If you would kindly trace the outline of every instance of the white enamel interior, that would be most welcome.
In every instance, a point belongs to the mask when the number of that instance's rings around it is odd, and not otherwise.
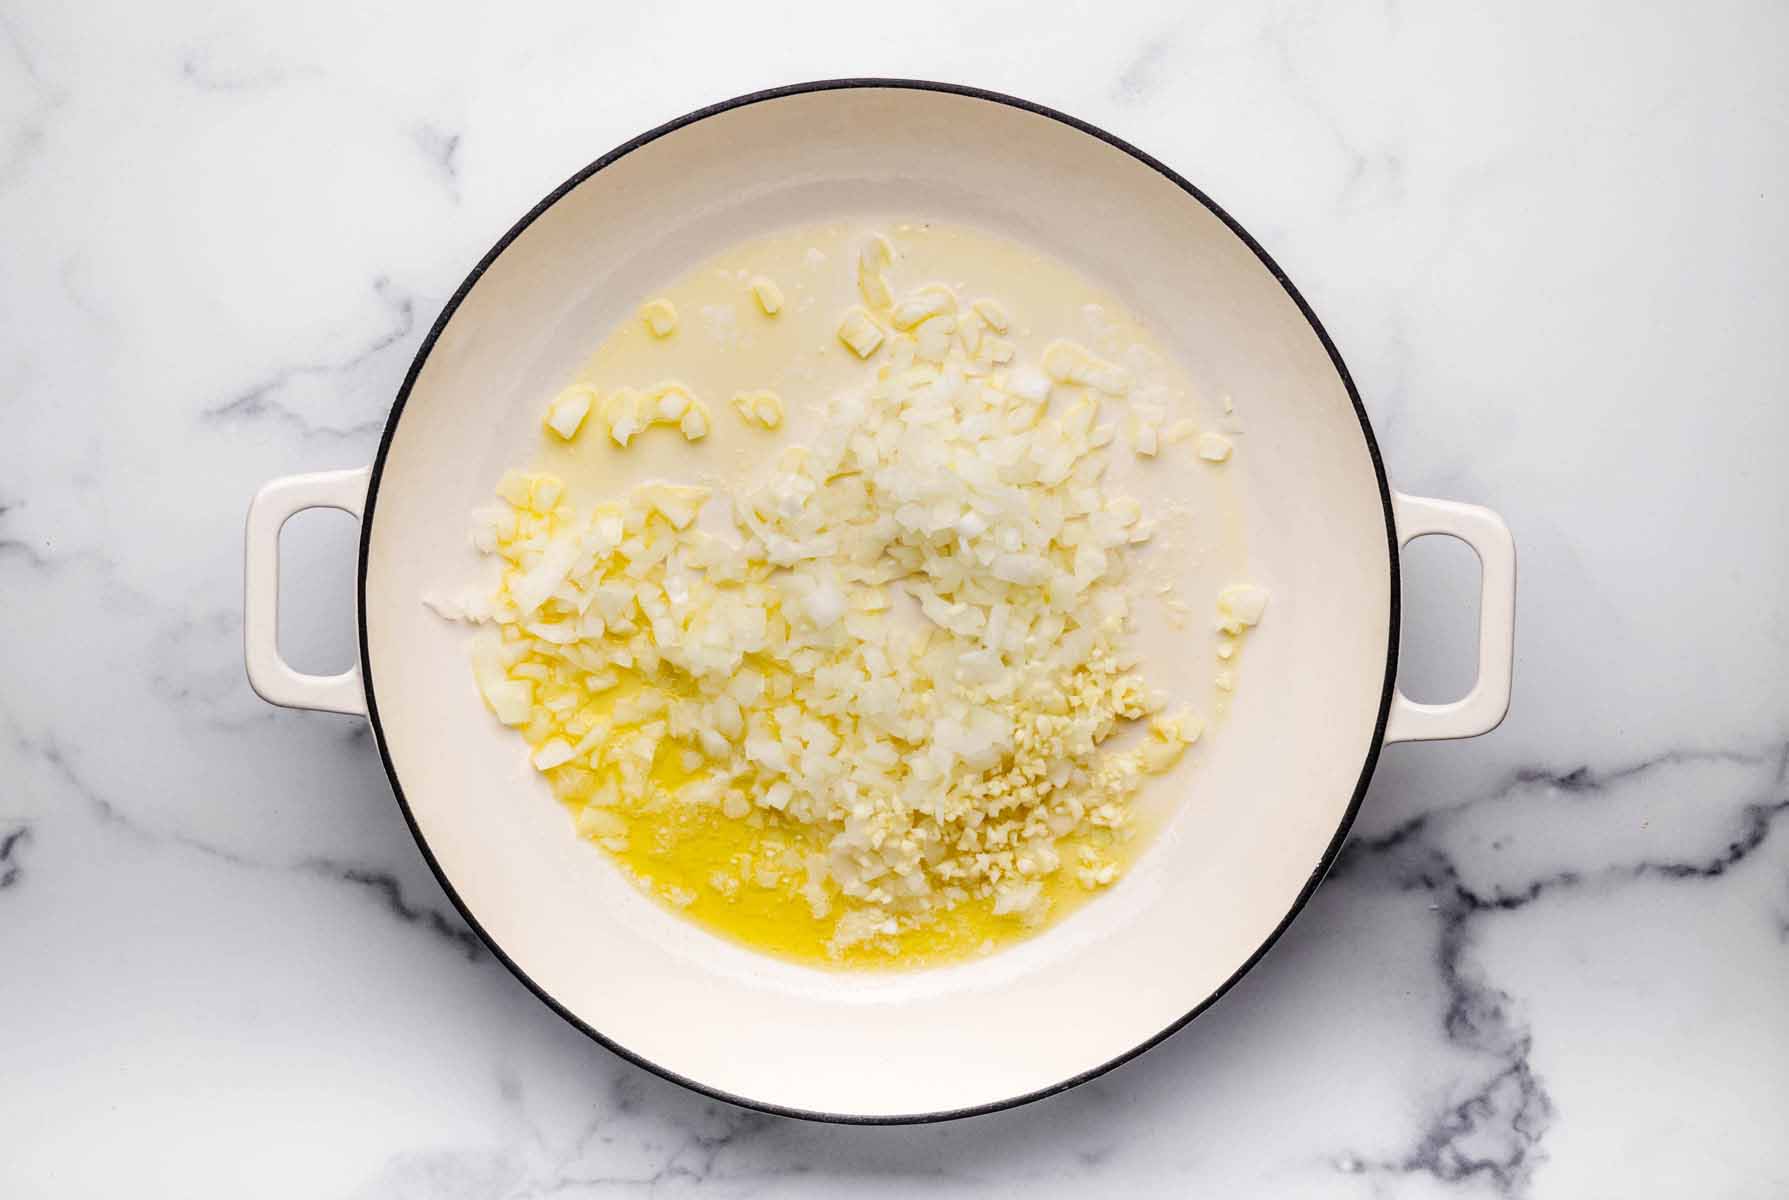
[[[1371,748],[1386,674],[1390,597],[1387,525],[1374,466],[1344,384],[1310,323],[1250,248],[1193,197],[1144,163],[1068,125],[1015,107],[945,92],[879,88],[797,94],[724,111],[654,140],[587,178],[536,220],[489,266],[441,334],[406,402],[374,498],[363,603],[372,696],[401,789],[442,872],[473,917],[532,982],[592,1030],[659,1068],[755,1103],[866,1117],[933,1113],[996,1103],[1065,1082],[1145,1043],[1198,1007],[1241,968],[1288,915],[1337,834]],[[1230,717],[1177,778],[1198,791],[1123,884],[1038,938],[982,961],[923,973],[838,975],[779,963],[723,943],[635,893],[602,854],[572,836],[567,818],[475,696],[459,632],[423,610],[418,595],[470,570],[464,519],[505,467],[529,459],[543,400],[643,293],[728,244],[778,227],[859,211],[907,210],[987,226],[1054,252],[1117,291],[1196,372],[1247,398],[1249,453],[1235,461],[1253,577],[1273,591],[1269,618],[1249,643],[1245,674]]]

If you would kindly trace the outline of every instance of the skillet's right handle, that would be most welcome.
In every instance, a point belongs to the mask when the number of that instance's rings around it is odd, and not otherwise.
[[[1400,549],[1416,538],[1434,535],[1449,536],[1469,544],[1481,562],[1478,668],[1475,683],[1463,698],[1449,703],[1428,704],[1412,701],[1399,690],[1394,693],[1384,740],[1388,743],[1474,737],[1494,729],[1508,712],[1513,672],[1516,566],[1515,546],[1507,525],[1495,512],[1478,506],[1393,493],[1393,509]]]

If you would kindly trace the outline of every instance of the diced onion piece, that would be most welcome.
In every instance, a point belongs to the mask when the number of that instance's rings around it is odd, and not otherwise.
[[[543,743],[533,754],[532,761],[537,770],[544,772],[571,761],[573,757],[573,747],[571,743],[562,738],[554,737]]]
[[[880,271],[893,263],[894,251],[892,244],[885,235],[879,233],[868,236],[859,249],[859,271]]]
[[[675,331],[678,321],[675,308],[669,300],[660,298],[649,302],[641,310],[641,317],[649,330],[655,337],[666,338]]]
[[[1195,421],[1183,418],[1172,423],[1161,433],[1161,441],[1163,445],[1174,445],[1198,435],[1198,427]]]
[[[545,426],[563,440],[571,440],[577,433],[596,399],[595,390],[585,385],[574,385],[559,392],[550,403],[544,421]]]
[[[1007,380],[1007,390],[1016,396],[1028,401],[1041,402],[1048,399],[1051,387],[1050,377],[1035,368],[1023,367],[1012,371]]]
[[[914,330],[916,341],[916,356],[923,361],[941,364],[949,354],[956,324],[954,316],[938,315],[924,320]]]
[[[1098,358],[1080,344],[1065,340],[1056,340],[1046,346],[1042,361],[1045,372],[1057,382],[1088,386],[1112,396],[1123,396],[1129,391],[1129,374],[1121,368]]]
[[[883,271],[894,259],[893,247],[886,237],[876,233],[866,240],[859,252],[857,278],[860,293],[867,304],[876,309],[886,309],[893,304],[893,296],[883,276]]]
[[[648,395],[652,405],[651,419],[655,422],[677,422],[687,409],[692,399],[687,389],[681,383],[667,382],[656,386]]]
[[[1229,459],[1233,449],[1231,441],[1220,434],[1208,432],[1199,436],[1197,447],[1199,458],[1214,463],[1220,463]]]
[[[973,308],[990,329],[1003,335],[1010,330],[1010,321],[1003,307],[996,301],[990,298],[982,298],[974,301]]]
[[[895,305],[890,315],[890,321],[897,330],[909,330],[932,317],[956,312],[958,306],[955,294],[946,286],[939,284],[930,284],[917,290]]]
[[[837,336],[858,358],[867,358],[879,348],[884,340],[884,334],[867,312],[860,307],[853,307],[848,311],[838,327]]]
[[[761,311],[767,316],[774,317],[780,313],[784,305],[784,295],[779,286],[772,280],[759,274],[750,280],[748,287]]]
[[[1228,586],[1219,593],[1217,604],[1220,621],[1219,627],[1226,632],[1233,634],[1239,633],[1243,628],[1257,625],[1263,616],[1269,598],[1266,589],[1250,584]]]
[[[627,832],[626,822],[619,814],[588,802],[579,812],[576,819],[576,827],[579,834],[591,840],[599,840],[624,838]]]
[[[513,726],[524,725],[530,720],[533,695],[533,685],[525,680],[513,680],[508,677],[503,656],[501,639],[493,632],[484,632],[475,637],[470,647],[475,679],[487,704],[503,724]]]
[[[696,441],[706,436],[710,428],[709,410],[705,404],[697,401],[685,412],[679,423],[679,430],[687,441]]]
[[[612,440],[618,445],[625,448],[633,436],[639,432],[644,426],[640,409],[643,398],[637,393],[624,388],[604,398],[602,416]]]

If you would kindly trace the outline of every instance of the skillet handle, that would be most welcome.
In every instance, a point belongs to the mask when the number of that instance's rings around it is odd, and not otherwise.
[[[1433,535],[1451,536],[1469,545],[1482,563],[1477,675],[1473,688],[1460,700],[1439,704],[1415,703],[1398,690],[1394,693],[1384,740],[1388,743],[1475,737],[1497,727],[1508,711],[1513,673],[1516,560],[1515,547],[1508,527],[1496,513],[1478,506],[1393,493],[1393,503],[1399,548],[1418,538]]]
[[[300,673],[283,660],[277,644],[278,618],[279,534],[286,521],[300,511],[321,506],[342,510],[359,519],[362,515],[371,468],[358,468],[283,477],[267,483],[253,498],[248,513],[245,542],[244,641],[246,669],[251,686],[266,702],[285,707],[365,716],[367,711],[358,662],[344,673],[326,676]]]

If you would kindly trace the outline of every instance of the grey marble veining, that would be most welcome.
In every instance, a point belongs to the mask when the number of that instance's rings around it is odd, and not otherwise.
[[[1789,342],[1787,17],[1781,6],[1258,4],[910,5],[897,10],[548,4],[523,11],[324,4],[212,8],[181,0],[156,6],[0,5],[0,980],[0,1194],[361,1197],[1095,1195],[1269,1197],[1779,1197],[1789,1186],[1789,553]],[[717,1105],[623,1063],[548,1013],[468,932],[415,851],[361,722],[268,709],[248,692],[240,666],[240,524],[249,493],[275,474],[364,464],[422,334],[470,265],[515,217],[584,162],[650,125],[723,96],[795,79],[868,73],[948,78],[1028,95],[1104,125],[1187,173],[1264,242],[1322,316],[1361,387],[1398,486],[1493,505],[1512,523],[1522,554],[1516,697],[1505,728],[1474,743],[1389,749],[1338,866],[1285,938],[1221,1003],[1163,1046],[1080,1089],[1016,1111],[931,1128],[818,1127]],[[1445,584],[1413,572],[1403,679],[1427,687],[1465,650],[1435,604]],[[292,538],[287,569],[339,600],[351,581],[348,535]],[[345,656],[353,635],[325,605],[292,613],[291,653]]]

